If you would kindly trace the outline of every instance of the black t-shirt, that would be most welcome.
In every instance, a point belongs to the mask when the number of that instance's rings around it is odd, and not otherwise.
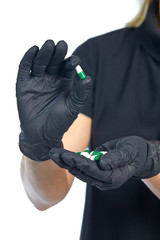
[[[157,0],[152,2],[145,21],[139,28],[125,28],[118,30],[90,39],[80,46],[74,53],[81,58],[82,64],[81,64],[87,75],[91,75],[93,82],[93,90],[86,105],[82,111],[82,113],[92,118],[92,131],[90,145],[90,150],[94,149],[101,144],[113,139],[128,136],[137,135],[149,140],[152,139],[160,139],[160,30],[156,18],[158,10]],[[151,192],[141,180],[136,180],[132,178],[119,188],[107,191],[102,191],[95,187],[87,185],[85,208],[80,240],[160,240],[160,202],[156,196]]]

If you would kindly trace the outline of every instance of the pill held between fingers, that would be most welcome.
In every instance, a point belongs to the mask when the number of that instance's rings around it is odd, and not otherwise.
[[[83,70],[82,70],[81,66],[78,65],[76,68],[76,71],[80,78],[81,80],[82,78],[82,80],[86,78],[86,76]]]

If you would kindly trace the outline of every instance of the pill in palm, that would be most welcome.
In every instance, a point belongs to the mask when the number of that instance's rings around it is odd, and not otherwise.
[[[97,153],[101,153],[99,154],[103,155],[107,153],[107,151],[94,151],[90,152],[90,155],[96,155]]]
[[[85,152],[78,152],[78,154],[82,155],[88,158],[93,161],[98,161],[100,157],[107,153],[106,151],[95,151],[89,152],[89,150],[85,150]]]
[[[100,157],[107,153],[108,152],[102,151],[103,152],[99,151],[93,151],[90,153],[91,157],[90,159],[96,161],[98,161]]]
[[[82,155],[88,158],[90,158],[90,154],[87,152],[81,152],[80,156],[81,155]]]

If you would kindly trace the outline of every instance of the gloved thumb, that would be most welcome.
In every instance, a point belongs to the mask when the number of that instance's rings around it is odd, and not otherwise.
[[[90,76],[87,76],[84,80],[80,80],[77,85],[73,92],[68,97],[66,101],[69,109],[70,109],[70,111],[73,115],[77,115],[84,106],[86,102],[88,99],[90,92],[91,94],[92,85],[92,81]]]

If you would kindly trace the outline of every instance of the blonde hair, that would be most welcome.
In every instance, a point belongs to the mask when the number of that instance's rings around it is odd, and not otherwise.
[[[135,18],[126,24],[127,27],[139,27],[144,21],[146,17],[148,10],[148,9],[150,5],[153,0],[145,0],[145,2],[144,2],[140,11]],[[160,13],[160,0],[159,1],[159,15]]]

